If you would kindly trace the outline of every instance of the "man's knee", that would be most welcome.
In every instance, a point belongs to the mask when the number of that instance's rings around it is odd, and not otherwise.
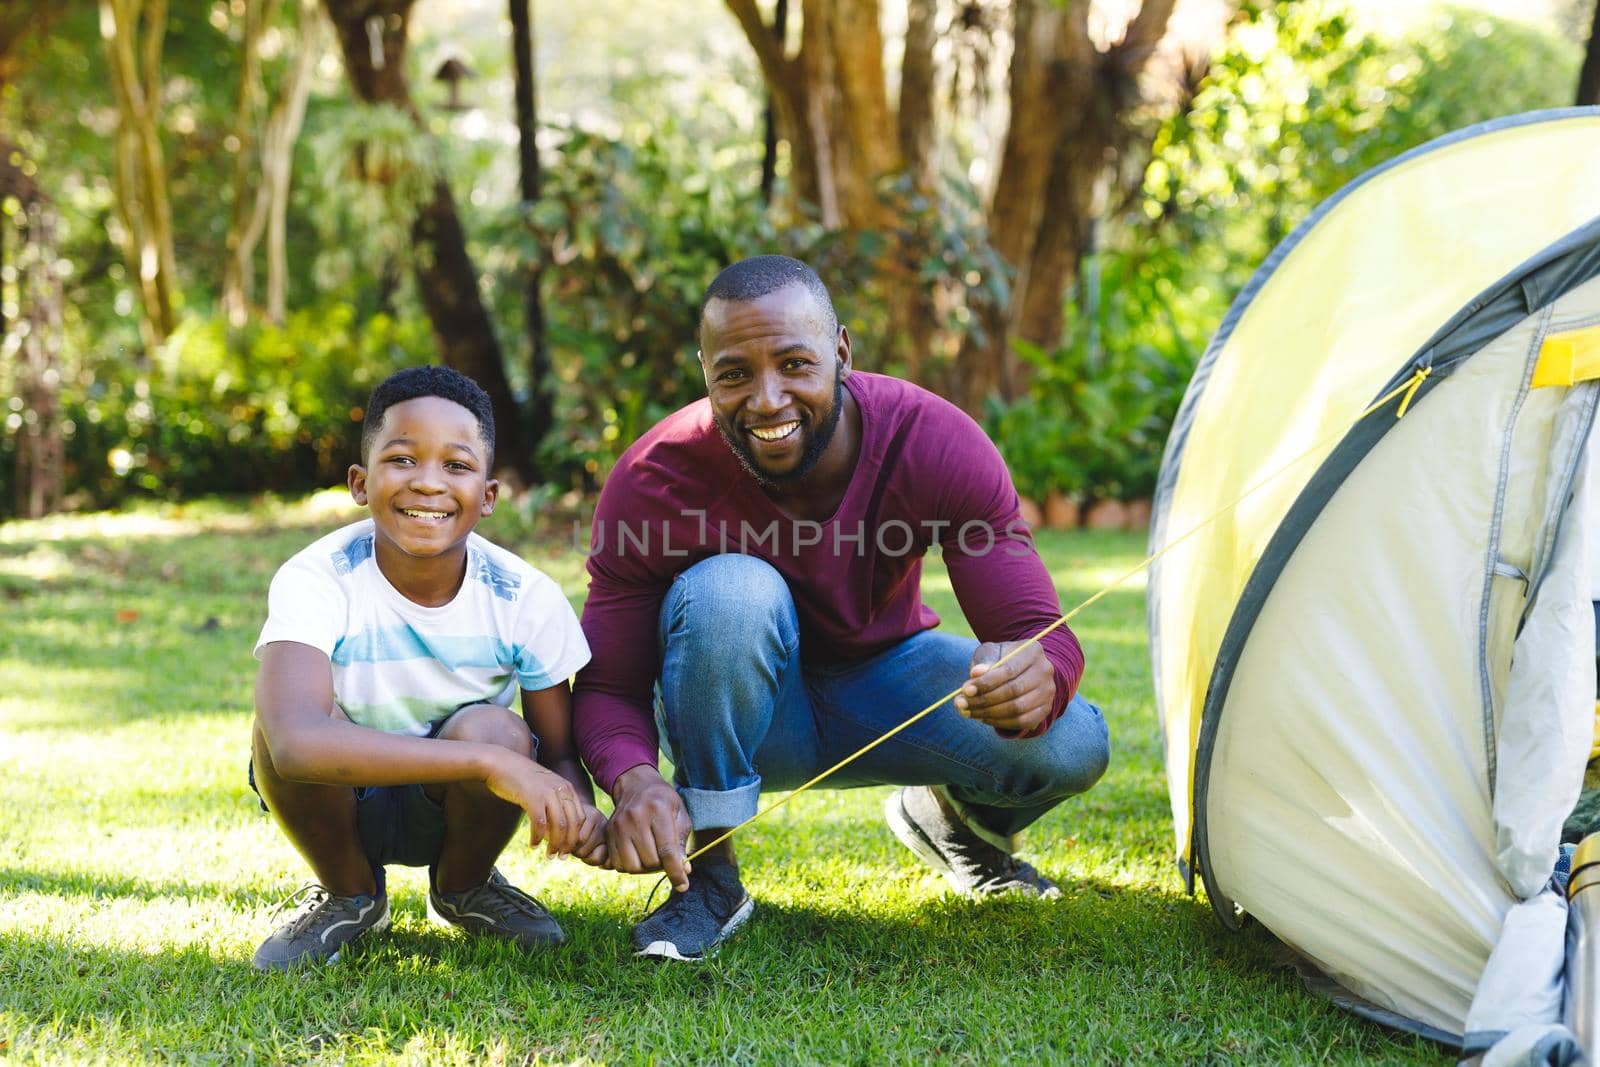
[[[784,578],[770,563],[752,556],[725,554],[708,558],[682,572],[674,580],[663,606],[662,635],[664,642],[691,636],[726,640],[730,651],[765,633],[778,635],[790,628],[785,624],[794,617],[793,597]]]
[[[1061,799],[1085,792],[1098,782],[1109,766],[1110,754],[1109,733],[1100,709],[1076,696],[1058,721],[1046,734],[1038,738],[1014,742],[1032,749],[1027,756],[1017,760],[1001,774],[1001,788],[1010,797],[1019,801]]]
[[[508,708],[492,704],[480,704],[461,709],[451,717],[437,735],[440,739],[464,741],[498,746],[528,757],[533,755],[533,739],[525,720]]]

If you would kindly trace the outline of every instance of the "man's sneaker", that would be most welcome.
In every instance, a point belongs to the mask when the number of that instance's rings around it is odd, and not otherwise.
[[[753,901],[744,890],[735,864],[702,859],[693,866],[687,892],[673,891],[662,905],[632,928],[632,940],[637,955],[684,961],[700,961],[749,919],[753,911]]]
[[[1029,864],[989,840],[967,823],[933,786],[902,787],[889,797],[884,808],[887,820],[896,837],[923,861],[942,873],[958,891],[974,897],[1016,893],[1045,898],[1060,897],[1060,889]]]
[[[302,888],[284,907],[296,907],[292,919],[268,937],[255,952],[252,962],[254,969],[286,971],[305,964],[336,961],[344,947],[370,932],[381,932],[391,925],[390,911],[386,895],[336,896],[320,885],[311,884]]]
[[[455,893],[444,893],[433,887],[430,870],[430,909],[435,917],[469,932],[513,940],[525,948],[537,949],[562,943],[566,938],[562,929],[544,906],[535,898],[512,885],[494,868],[485,884]]]

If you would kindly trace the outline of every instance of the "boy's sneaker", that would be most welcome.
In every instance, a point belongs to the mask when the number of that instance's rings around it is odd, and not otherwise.
[[[943,874],[958,891],[974,897],[1014,893],[1053,899],[1062,895],[1058,887],[1035,869],[967,823],[936,787],[915,786],[900,788],[888,798],[885,807],[886,818],[896,837],[923,861]]]
[[[334,895],[321,885],[311,884],[302,888],[285,906],[298,908],[291,920],[268,937],[254,953],[252,964],[259,971],[286,971],[305,964],[336,962],[343,948],[369,932],[377,933],[387,929],[391,922],[387,896],[382,894],[349,897]]]
[[[638,956],[685,961],[700,961],[749,919],[753,911],[753,903],[740,882],[737,866],[732,863],[702,859],[694,864],[687,892],[673,891],[663,904],[632,929],[632,940]]]
[[[528,949],[538,949],[564,942],[566,938],[562,929],[546,908],[535,898],[512,885],[496,869],[492,869],[489,879],[481,886],[454,893],[442,893],[434,886],[431,869],[429,903],[434,917],[469,932],[511,940]]]

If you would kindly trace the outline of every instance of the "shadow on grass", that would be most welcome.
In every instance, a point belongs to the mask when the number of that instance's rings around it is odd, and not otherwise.
[[[116,877],[72,871],[53,871],[17,866],[0,867],[0,893],[9,894],[31,893],[54,897],[79,898],[101,901],[118,898],[152,902],[182,899],[189,902],[223,901],[243,909],[259,908],[272,902],[271,894],[265,891],[238,889],[215,881],[194,879],[154,881],[133,876]]]
[[[141,949],[82,944],[67,935],[27,931],[0,938],[0,969],[28,977],[0,991],[0,1009],[11,1012],[13,1052],[57,1040],[65,1027],[103,1056],[131,1049],[156,1057],[288,1060],[395,1055],[419,1049],[423,1058],[443,1058],[446,1045],[479,1060],[498,1048],[522,1058],[679,1061],[904,1060],[944,1056],[973,1063],[1013,1058],[1052,1059],[1275,1062],[1322,1057],[1329,1048],[1362,1060],[1439,1061],[1433,1047],[1385,1034],[1304,993],[1291,973],[1275,965],[1269,937],[1224,935],[1200,902],[1089,882],[1059,901],[933,899],[891,915],[789,902],[759,904],[754,923],[710,961],[693,967],[632,958],[625,918],[611,905],[556,909],[571,938],[561,949],[536,954],[427,927],[411,907],[399,910],[395,929],[339,963],[291,978],[250,972],[247,959],[256,930],[234,938],[231,952],[204,947]],[[153,894],[155,887],[129,884],[132,895]]]

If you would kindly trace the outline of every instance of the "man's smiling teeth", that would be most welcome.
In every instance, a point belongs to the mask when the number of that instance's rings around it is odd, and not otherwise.
[[[749,432],[760,439],[771,442],[780,440],[787,437],[798,428],[800,422],[796,420],[774,426],[758,428],[754,427],[749,428]]]

